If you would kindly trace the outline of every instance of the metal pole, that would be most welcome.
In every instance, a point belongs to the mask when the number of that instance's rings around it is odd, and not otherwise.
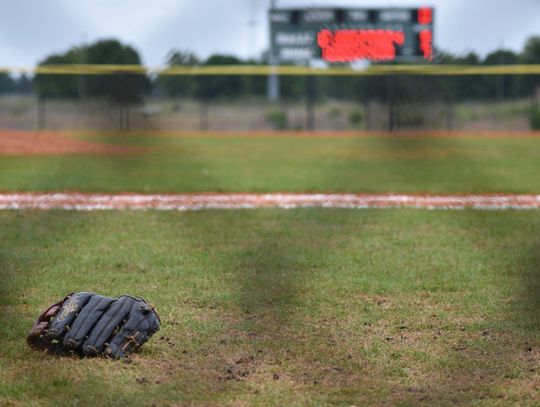
[[[200,130],[203,131],[207,131],[208,129],[208,101],[206,98],[202,98],[200,102]]]
[[[46,128],[46,110],[45,101],[44,97],[40,97],[38,100],[38,129],[41,130],[45,130]]]
[[[267,89],[268,95],[268,100],[274,102],[279,101],[280,97],[280,76],[272,72],[268,77]],[[270,66],[273,67],[277,66],[278,64],[276,59],[272,57],[270,60]]]
[[[126,105],[126,130],[129,131],[130,129],[130,106],[128,105]]]
[[[250,16],[248,22],[248,26],[250,30],[248,37],[249,44],[248,45],[248,58],[254,58],[255,54],[254,49],[255,51],[256,37],[257,30],[256,5],[256,0],[249,0],[250,12]]]
[[[121,104],[119,106],[119,111],[120,115],[119,116],[120,120],[119,125],[120,123],[120,131],[124,130],[123,129],[123,108]]]
[[[394,75],[387,75],[387,93],[388,115],[388,131],[392,133],[395,129],[394,103]]]
[[[274,102],[279,101],[280,97],[280,80],[279,76],[275,73],[271,72],[272,73],[268,76],[267,87],[267,97],[269,101]],[[268,64],[272,67],[279,65],[279,58],[274,54],[274,50],[272,45],[270,49],[270,54],[268,60]],[[271,10],[277,7],[277,0],[270,0],[270,10]],[[272,24],[269,17],[270,41],[273,45],[272,30]]]
[[[87,89],[86,80],[86,76],[84,75],[78,75],[78,87],[79,99],[83,102],[86,98]],[[86,60],[86,37],[87,36],[83,35],[83,39],[80,50],[79,57],[79,63],[84,65],[87,61]]]
[[[498,75],[496,81],[496,95],[498,102],[502,102],[504,98],[504,75]],[[501,57],[501,52],[503,51],[504,47],[504,42],[502,39],[500,42],[498,55],[497,62],[500,65],[504,63],[504,62]]]
[[[450,92],[448,100],[447,109],[447,129],[452,131],[455,127],[455,115],[454,108],[456,97],[456,86],[454,86],[454,82],[450,77],[449,80],[451,80],[450,84],[452,85],[450,89]]]
[[[306,97],[306,130],[311,130],[311,131],[315,129],[315,113],[314,108],[316,93],[316,78],[313,76],[307,76],[306,81],[307,88]]]
[[[453,117],[454,116],[453,111],[453,103],[452,99],[447,101],[446,112],[446,118],[447,118],[446,122],[446,126],[447,130],[453,130],[454,125],[453,122],[454,122]]]
[[[364,101],[364,128],[366,131],[371,129],[371,113],[370,104],[368,100],[366,98]]]

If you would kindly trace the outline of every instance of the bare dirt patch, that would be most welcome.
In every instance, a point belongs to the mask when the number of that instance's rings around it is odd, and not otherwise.
[[[10,130],[0,130],[0,155],[50,155],[85,154],[102,154],[106,155],[113,154],[129,154],[143,151],[139,148],[125,147],[73,139],[66,135],[60,133],[48,132],[34,132]]]

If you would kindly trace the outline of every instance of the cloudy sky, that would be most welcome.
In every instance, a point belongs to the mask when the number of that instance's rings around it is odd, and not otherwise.
[[[215,52],[235,54],[243,57],[260,55],[265,48],[268,40],[267,10],[271,0],[0,0],[0,66],[32,66],[52,52],[62,52],[71,46],[104,38],[117,38],[135,47],[141,54],[145,64],[153,66],[162,65],[169,50],[174,48],[193,51],[203,57]],[[526,38],[532,34],[540,35],[540,0],[389,0],[388,2],[381,0],[277,0],[278,6],[378,6],[434,6],[436,10],[435,42],[439,48],[456,53],[475,51],[482,55],[500,46],[520,51]]]

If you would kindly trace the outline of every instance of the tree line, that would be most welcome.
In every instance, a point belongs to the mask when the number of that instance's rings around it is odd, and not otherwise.
[[[122,104],[137,104],[150,95],[174,98],[193,98],[204,101],[219,99],[228,100],[241,97],[265,97],[267,78],[263,76],[152,76],[139,74],[83,75],[52,75],[38,74],[33,78],[24,75],[16,79],[5,73],[0,75],[0,93],[16,93],[35,92],[40,99],[103,99]],[[313,85],[313,79],[299,76],[281,76],[281,96],[288,100],[301,100],[310,94],[316,98],[332,98],[352,100],[385,100],[389,98],[409,100],[436,98],[453,101],[529,97],[540,84],[539,76],[505,75],[494,76],[432,77],[409,75],[390,77],[340,77],[324,76],[316,78],[315,91],[307,91],[308,87]],[[135,48],[110,38],[83,46],[73,47],[63,53],[48,56],[40,62],[39,66],[70,64],[122,64],[141,65],[141,58]],[[502,49],[493,51],[483,58],[473,52],[463,55],[455,55],[439,51],[435,64],[467,65],[540,64],[540,36],[533,36],[528,39],[520,52]],[[231,55],[213,55],[203,59],[191,52],[172,50],[166,58],[167,66],[254,65],[264,65],[265,59],[244,59]],[[393,95],[388,95],[391,87]]]

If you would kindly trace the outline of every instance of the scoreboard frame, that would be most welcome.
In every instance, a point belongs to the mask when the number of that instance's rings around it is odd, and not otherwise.
[[[431,5],[426,7],[386,8],[331,8],[327,7],[305,8],[271,8],[268,15],[270,30],[270,61],[272,65],[289,63],[304,64],[314,61],[339,62],[343,63],[364,60],[379,62],[407,62],[420,63],[432,61],[434,49],[433,42],[435,10]]]

